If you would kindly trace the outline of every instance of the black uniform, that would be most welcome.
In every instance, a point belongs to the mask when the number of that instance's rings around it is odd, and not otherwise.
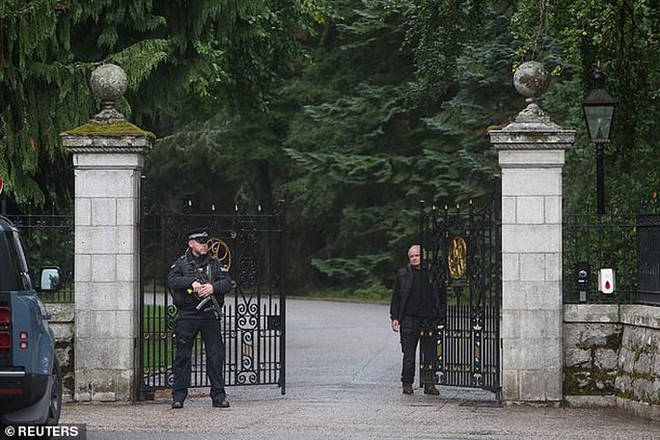
[[[169,270],[167,283],[179,312],[175,329],[175,341],[176,351],[173,368],[174,379],[172,395],[174,402],[183,402],[186,398],[190,381],[192,348],[197,334],[201,331],[206,353],[206,367],[211,386],[211,397],[214,403],[224,402],[226,395],[224,385],[223,369],[225,354],[224,344],[222,338],[219,316],[220,310],[214,310],[211,300],[198,310],[197,307],[202,301],[192,293],[191,285],[195,280],[202,284],[211,283],[214,289],[213,295],[221,308],[224,303],[224,295],[231,290],[231,279],[228,273],[220,263],[208,255],[194,257],[189,248],[185,254],[176,260]]]
[[[420,338],[420,330],[434,325],[441,319],[444,308],[444,299],[439,287],[431,273],[427,268],[420,269],[407,265],[399,270],[391,299],[390,310],[390,316],[392,320],[398,320],[400,325],[400,338],[403,357],[401,380],[404,384],[412,384],[415,376],[415,354]],[[435,347],[431,344],[427,345],[423,344],[421,348],[424,359],[433,359],[435,355]]]

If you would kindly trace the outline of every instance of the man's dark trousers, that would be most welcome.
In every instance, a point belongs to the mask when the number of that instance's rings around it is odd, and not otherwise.
[[[412,384],[414,380],[416,359],[415,358],[417,346],[420,340],[421,329],[429,327],[434,322],[434,318],[428,318],[412,316],[404,316],[400,323],[400,335],[401,347],[403,355],[403,362],[401,378],[402,383],[407,384]],[[421,345],[420,350],[422,350],[425,359],[433,359],[435,351],[435,346],[430,338],[425,338],[425,343]]]
[[[174,401],[183,402],[187,396],[187,390],[190,385],[191,363],[192,350],[197,333],[201,332],[206,354],[206,370],[211,386],[211,398],[214,403],[225,400],[226,396],[224,385],[223,369],[225,354],[224,346],[221,336],[221,329],[219,320],[177,319],[175,331],[175,339],[176,351],[173,369],[174,379],[172,395]]]

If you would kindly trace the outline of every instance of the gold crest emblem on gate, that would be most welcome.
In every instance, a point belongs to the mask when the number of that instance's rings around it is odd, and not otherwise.
[[[447,262],[450,275],[452,279],[460,279],[464,277],[467,271],[467,243],[462,237],[458,236],[451,241],[447,257]]]
[[[213,237],[207,242],[210,255],[224,266],[227,271],[231,268],[232,258],[231,252],[229,247],[226,242],[221,239]]]

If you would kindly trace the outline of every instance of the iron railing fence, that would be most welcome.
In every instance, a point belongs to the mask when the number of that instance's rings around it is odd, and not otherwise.
[[[563,221],[563,303],[634,304],[639,303],[653,303],[640,292],[639,280],[643,285],[652,286],[657,282],[660,254],[654,242],[660,237],[660,223],[656,199],[641,202],[638,214],[609,214],[599,215],[594,212],[589,212],[582,214],[564,214]],[[599,290],[599,273],[600,269],[614,269],[614,293],[606,294]],[[656,297],[660,301],[660,291]]]
[[[44,302],[72,303],[74,299],[74,216],[66,214],[57,214],[53,205],[50,213],[42,211],[34,213],[29,206],[27,214],[10,214],[4,215],[11,220],[19,230],[31,273],[32,281],[38,285],[39,281],[38,271],[43,267],[56,266],[62,270],[63,276],[58,291],[41,297]]]
[[[637,275],[636,228],[635,217],[631,215],[615,215],[609,214],[601,215],[591,212],[584,214],[565,214],[563,220],[563,295],[564,303],[600,303],[604,304],[633,303],[637,301]],[[598,280],[599,269],[611,268],[614,272],[614,293],[605,295],[599,291]]]
[[[660,211],[658,204],[657,197],[642,203],[640,211],[637,217],[638,240],[637,241],[638,265],[638,302],[646,304],[660,305]]]

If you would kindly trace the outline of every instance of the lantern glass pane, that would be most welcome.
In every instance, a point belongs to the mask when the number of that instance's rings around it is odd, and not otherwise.
[[[609,139],[610,132],[614,109],[614,105],[586,105],[584,108],[585,115],[590,136],[592,140],[605,140]]]

